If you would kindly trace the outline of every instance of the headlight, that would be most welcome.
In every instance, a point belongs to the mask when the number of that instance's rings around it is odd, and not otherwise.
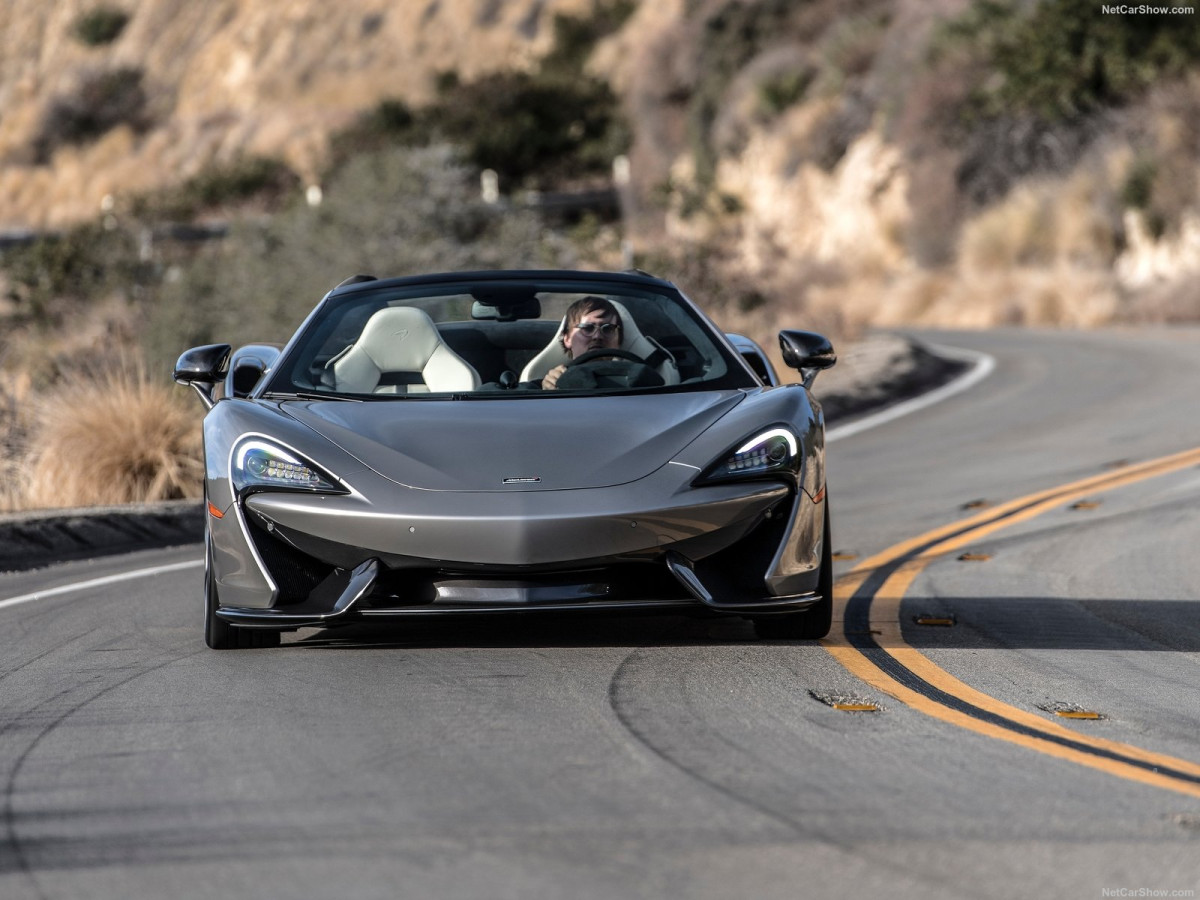
[[[699,480],[701,483],[780,474],[796,475],[800,470],[801,458],[798,439],[790,429],[777,427],[758,434],[730,451],[706,470]]]
[[[234,449],[231,462],[231,479],[235,489],[240,492],[248,488],[272,488],[304,491],[345,493],[344,489],[336,484],[333,478],[308,461],[302,459],[295,454],[263,439],[254,438],[241,441]]]

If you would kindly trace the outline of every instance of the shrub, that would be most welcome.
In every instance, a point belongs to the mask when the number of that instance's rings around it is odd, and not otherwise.
[[[33,142],[35,160],[40,163],[48,162],[55,150],[62,146],[91,142],[119,125],[128,125],[136,131],[145,130],[150,124],[142,71],[135,67],[122,67],[114,69],[88,73],[75,91],[55,98],[45,112]]]
[[[638,6],[635,0],[608,0],[593,4],[593,14],[587,17],[556,14],[554,22],[555,38],[553,48],[541,62],[540,68],[544,72],[580,74],[585,62],[599,41],[619,30],[628,20]]]
[[[403,100],[388,98],[381,101],[372,109],[361,115],[353,125],[331,136],[330,143],[331,169],[337,170],[355,155],[378,151],[389,145],[405,145],[421,143],[421,138],[415,130],[416,118],[411,108]],[[447,90],[451,84],[457,85],[457,77],[451,82],[445,82]],[[443,83],[439,75],[439,84]]]
[[[1033,174],[1064,174],[1080,160],[1097,136],[1112,126],[1110,111],[1143,97],[1150,87],[1182,75],[1200,63],[1200,18],[1193,15],[1103,14],[1091,0],[1045,0],[1035,4],[979,0],[963,14],[938,27],[931,42],[931,61],[945,79],[958,79],[964,88],[942,114],[941,128],[945,144],[962,146],[962,161],[957,173],[957,186],[974,205],[984,205],[1004,195],[1017,180]]]
[[[1074,120],[1133,100],[1155,84],[1181,75],[1200,63],[1200,17],[1192,15],[1134,14],[1102,15],[1091,0],[1048,0],[1030,5],[1003,0],[979,0],[964,14],[941,25],[930,42],[932,60],[967,52],[977,61],[970,93],[958,112],[965,123],[1004,118],[1032,117],[1049,124]]]
[[[40,403],[29,449],[28,481],[23,504],[28,508],[86,506],[200,497],[203,468],[197,413],[184,396],[161,378],[148,376],[144,367],[134,365],[114,372],[77,375]]]
[[[223,164],[213,163],[181,185],[138,198],[133,205],[134,215],[157,219],[188,220],[207,210],[250,201],[258,201],[272,207],[277,206],[286,198],[294,194],[300,184],[298,176],[281,160],[258,156],[247,156]]]
[[[441,79],[438,99],[431,106],[415,111],[399,100],[385,100],[332,141],[334,165],[344,165],[357,154],[394,145],[416,147],[448,142],[462,146],[467,160],[480,168],[493,168],[506,180],[543,188],[560,181],[608,172],[613,158],[627,150],[630,136],[619,110],[618,100],[607,83],[596,79],[522,72],[497,72],[467,84],[454,79]]]
[[[712,188],[719,152],[716,123],[730,99],[730,90],[741,74],[773,52],[789,49],[794,61],[790,70],[782,70],[759,85],[757,98],[759,114],[777,115],[790,105],[815,94],[853,97],[860,80],[867,75],[888,30],[892,0],[856,0],[852,3],[818,0],[799,3],[792,0],[726,0],[700,7],[689,27],[692,33],[678,42],[678,53],[686,55],[675,67],[693,74],[677,92],[685,113],[688,145],[695,163],[695,180],[702,192]]]
[[[628,133],[619,116],[617,99],[606,83],[595,79],[549,77],[521,72],[503,72],[452,88],[441,97],[436,110],[424,118],[434,135],[464,146],[468,160],[481,168],[493,168],[506,178],[524,182],[535,178],[541,186],[559,180],[607,172],[614,157],[628,149]]]
[[[1177,76],[1200,61],[1200,19],[1194,15],[1165,15],[1159,14],[1101,15],[1092,0],[1045,0],[1023,15],[1012,5],[990,1],[978,4],[956,27],[961,38],[982,43],[999,78],[979,86],[972,100],[977,113],[987,116],[1028,112],[1049,121],[1068,119],[1127,102],[1161,80]]]
[[[1143,156],[1134,160],[1126,174],[1121,189],[1120,198],[1124,206],[1139,210],[1146,210],[1150,205],[1153,195],[1154,184],[1159,174],[1157,162],[1153,159]]]
[[[331,142],[334,168],[343,165],[357,153],[382,149],[390,145],[421,146],[450,142],[463,146],[467,160],[481,168],[495,169],[505,180],[543,189],[559,182],[607,173],[614,157],[627,151],[631,138],[616,96],[605,81],[586,75],[583,67],[596,41],[618,28],[635,8],[629,0],[600,3],[591,18],[555,17],[556,43],[534,72],[502,71],[463,83],[454,72],[442,72],[434,79],[438,97],[429,106],[415,110],[396,98],[384,100]]]
[[[767,117],[775,117],[803,99],[816,75],[815,68],[805,67],[777,73],[764,80],[758,87],[759,110]]]
[[[72,303],[95,297],[116,286],[136,283],[142,276],[136,240],[130,232],[120,228],[110,229],[99,223],[88,223],[70,229],[59,235],[47,235],[28,245],[7,250],[0,259],[8,281],[8,297],[15,305],[17,317],[39,326],[53,326],[69,311]]]
[[[119,37],[130,19],[129,13],[121,9],[109,6],[100,6],[79,14],[73,24],[72,33],[82,43],[88,46],[99,46],[111,43]]]
[[[706,188],[711,185],[716,165],[716,154],[711,142],[711,133],[727,89],[737,73],[776,38],[790,30],[787,26],[792,18],[794,5],[788,0],[765,0],[761,2],[747,3],[729,0],[705,19],[695,50],[699,74],[688,99],[688,135],[696,165],[696,180]]]

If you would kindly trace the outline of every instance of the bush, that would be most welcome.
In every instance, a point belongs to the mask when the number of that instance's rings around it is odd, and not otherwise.
[[[75,227],[59,235],[46,235],[29,245],[8,249],[1,259],[9,285],[8,296],[15,306],[17,317],[38,326],[47,327],[57,325],[64,316],[69,315],[74,303],[95,299],[109,289],[138,282],[143,275],[138,257],[137,241],[131,233],[120,228],[110,229],[98,222]]]
[[[698,76],[688,99],[688,133],[698,181],[705,189],[711,184],[716,164],[716,152],[712,145],[711,133],[727,89],[737,73],[766,47],[791,30],[789,26],[794,16],[794,4],[789,0],[766,0],[750,3],[729,0],[705,19],[695,53]]]
[[[807,67],[776,73],[759,84],[758,89],[758,105],[762,114],[768,118],[777,116],[787,109],[803,100],[816,75],[815,69]]]
[[[635,0],[609,0],[593,4],[593,14],[589,17],[584,17],[556,14],[554,22],[555,38],[553,48],[541,62],[540,70],[547,73],[580,74],[586,61],[599,41],[619,30],[628,20],[638,6]]]
[[[1031,5],[1002,0],[980,0],[961,16],[942,25],[930,45],[935,59],[965,51],[979,61],[970,94],[960,113],[967,125],[982,119],[1033,117],[1049,124],[1070,121],[1129,102],[1157,83],[1183,74],[1200,63],[1200,18],[1194,15],[1132,14],[1102,14],[1093,0],[1047,0]]]
[[[416,117],[411,108],[403,101],[392,97],[379,102],[376,107],[361,115],[353,125],[331,136],[330,141],[331,169],[336,170],[345,164],[356,155],[378,151],[390,145],[419,145],[423,139],[416,129]]]
[[[628,0],[598,4],[592,18],[558,16],[555,21],[556,43],[534,72],[498,72],[464,84],[453,71],[440,74],[436,80],[437,99],[429,106],[415,110],[396,98],[384,100],[331,142],[334,168],[343,165],[357,153],[398,145],[414,147],[449,142],[463,146],[467,160],[479,167],[495,169],[504,180],[543,189],[565,181],[607,173],[614,157],[627,151],[631,137],[617,98],[607,83],[587,75],[582,69],[596,41],[618,28],[636,7]]]
[[[608,172],[613,158],[628,149],[628,132],[620,118],[617,99],[606,83],[595,79],[547,77],[535,74],[502,72],[450,89],[440,99],[436,109],[423,118],[433,135],[464,146],[468,160],[481,168],[493,168],[506,178],[522,182],[535,181],[541,186],[561,180]]]
[[[1123,206],[1143,211],[1149,208],[1153,196],[1154,184],[1159,174],[1157,161],[1143,156],[1134,160],[1127,173],[1121,187],[1120,198]]]
[[[129,20],[129,14],[121,9],[109,6],[100,6],[82,13],[76,18],[72,28],[73,35],[82,43],[88,46],[97,46],[106,45],[116,40],[123,31]]]
[[[113,372],[79,373],[40,404],[28,454],[28,480],[22,504],[28,508],[87,506],[201,497],[203,468],[197,413],[185,396],[159,377],[150,377],[143,366],[134,366]]]
[[[1051,122],[1071,119],[1130,101],[1157,82],[1180,75],[1200,61],[1200,16],[1152,14],[1102,15],[1093,0],[1044,0],[1023,16],[1014,5],[990,1],[978,4],[956,27],[961,38],[983,45],[999,78],[978,87],[973,98],[974,111],[985,117],[1028,113]]]
[[[771,54],[786,50],[794,62],[758,84],[757,112],[768,117],[779,114],[790,105],[815,95],[843,97],[843,107],[854,106],[861,80],[868,74],[888,29],[892,0],[855,0],[853,4],[831,0],[810,0],[801,4],[790,0],[726,0],[706,6],[692,26],[693,33],[679,43],[680,51],[688,57],[678,69],[693,72],[686,90],[678,91],[685,111],[688,146],[695,161],[695,179],[702,193],[712,187],[719,153],[730,148],[720,146],[714,125],[730,101],[730,89],[742,74]],[[823,149],[816,155],[829,157]]]
[[[33,144],[35,161],[45,164],[60,146],[84,144],[93,141],[119,125],[128,125],[136,131],[144,131],[150,124],[142,71],[135,67],[121,67],[116,69],[89,73],[81,81],[78,88],[72,93],[55,98],[45,112]]]
[[[193,219],[202,212],[229,205],[257,201],[274,208],[297,191],[300,183],[298,176],[281,160],[258,156],[248,156],[223,164],[211,164],[179,186],[141,197],[133,202],[133,213],[140,217],[181,221]]]
[[[976,208],[1004,196],[1017,181],[1035,174],[1062,175],[1074,168],[1098,136],[1115,126],[1114,110],[1145,97],[1149,89],[1182,76],[1200,63],[1200,17],[1192,15],[1104,14],[1092,0],[1044,0],[1038,3],[980,0],[961,15],[938,26],[931,39],[929,80],[960,85],[925,120],[944,146],[961,148],[955,179],[957,190]],[[1134,193],[1147,185],[1133,184]]]

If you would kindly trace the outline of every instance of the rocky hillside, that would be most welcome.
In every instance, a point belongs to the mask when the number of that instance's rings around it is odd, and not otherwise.
[[[451,71],[468,80],[498,69],[526,66],[550,45],[554,15],[587,10],[589,0],[429,0],[388,3],[377,0],[204,0],[5,0],[0,15],[0,227],[46,227],[94,216],[106,194],[139,191],[184,180],[214,161],[248,153],[282,158],[309,184],[319,177],[329,135],[386,97],[398,96],[415,103],[430,97],[437,74]],[[101,115],[97,107],[113,106],[111,123],[95,122],[85,140],[55,139],[55,111],[82,105]],[[128,16],[114,35],[87,32],[89,20],[106,11]]]
[[[496,71],[537,73],[549,57],[575,54],[578,67],[612,86],[628,124],[631,179],[622,226],[639,262],[710,290],[750,330],[785,316],[803,316],[850,332],[863,325],[917,322],[978,326],[1020,322],[1075,325],[1195,317],[1194,276],[1200,268],[1200,75],[1200,15],[1106,15],[1093,0],[425,0],[414,2],[283,0],[9,0],[0,9],[0,228],[49,228],[96,218],[102,204],[173,184],[248,156],[282,161],[300,187],[320,184],[329,175],[331,140],[372,116],[386,125],[442,100],[423,126],[446,118],[449,137],[507,127],[522,110],[503,107],[511,83],[497,82],[475,109],[447,96],[447,86],[477,84]],[[564,48],[559,43],[562,17],[609,20],[609,27]],[[511,178],[501,163],[502,190],[516,189],[542,162],[535,160]],[[586,128],[582,101],[578,122],[559,116],[564,135]],[[473,164],[493,165],[477,136]]]

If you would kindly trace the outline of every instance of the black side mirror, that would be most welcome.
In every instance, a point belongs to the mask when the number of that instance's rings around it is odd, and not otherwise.
[[[785,364],[801,373],[805,387],[810,387],[819,371],[832,367],[837,361],[837,356],[830,341],[822,335],[811,332],[792,330],[784,330],[779,333],[779,338],[782,357]]]
[[[180,356],[174,368],[173,379],[178,383],[192,386],[200,397],[206,407],[211,408],[215,402],[214,393],[216,385],[224,378],[232,348],[230,344],[212,344],[193,348],[186,351]]]

